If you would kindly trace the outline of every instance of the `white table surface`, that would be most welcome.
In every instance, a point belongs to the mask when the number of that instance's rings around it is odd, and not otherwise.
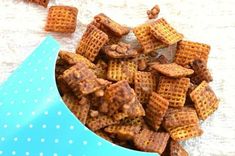
[[[47,34],[53,35],[60,43],[64,50],[74,51],[76,45],[85,29],[86,24],[90,22],[93,16],[100,12],[103,12],[120,23],[125,24],[131,27],[146,22],[146,10],[151,8],[156,3],[160,5],[161,9],[161,16],[165,17],[179,32],[183,33],[186,39],[210,44],[212,48],[208,64],[214,77],[214,81],[211,85],[220,99],[221,100],[219,109],[201,125],[204,131],[203,136],[183,143],[187,151],[193,156],[235,156],[235,71],[235,0],[159,0],[115,0],[111,1],[107,0],[51,0],[49,6],[62,4],[75,6],[79,9],[77,30],[74,34],[68,35],[45,32],[43,29],[47,15],[47,9],[36,5],[26,3],[21,0],[1,0],[0,5],[0,83],[4,81],[16,68],[32,51]]]

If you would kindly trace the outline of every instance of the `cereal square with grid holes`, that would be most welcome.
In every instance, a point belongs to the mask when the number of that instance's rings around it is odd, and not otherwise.
[[[183,107],[185,103],[186,99],[186,94],[188,89],[190,85],[190,79],[188,78],[178,78],[178,79],[161,76],[159,80],[159,84],[158,86],[157,93],[159,94],[163,97],[169,101],[169,106],[172,107]]]
[[[145,52],[143,53],[149,53],[157,49],[158,49],[162,48],[166,46],[165,44],[158,40],[152,35],[150,31],[150,27],[151,23],[145,23],[147,24],[143,24],[138,26],[133,29],[133,31],[135,35],[136,36],[138,41],[142,47],[143,51]]]
[[[137,97],[142,104],[146,104],[149,100],[149,98],[152,92],[156,90],[157,83],[157,79],[155,75],[154,75],[150,72],[143,72],[139,71],[135,73],[134,87]]]
[[[164,43],[168,45],[170,45],[174,44],[183,39],[183,35],[177,32],[164,18],[160,18],[162,19],[159,19],[150,26],[150,31],[154,36],[156,38]]]
[[[107,43],[109,39],[106,33],[105,33],[97,28],[93,25],[88,25],[86,30],[81,39],[76,49],[76,53],[83,55],[85,57],[91,61],[94,61],[96,57],[99,53],[99,52],[103,46]]]
[[[40,5],[45,7],[46,8],[49,2],[49,0],[27,0],[28,2],[32,2]]]
[[[46,26],[45,25],[45,30],[48,31],[66,33],[72,33],[74,32],[76,28],[77,18],[78,9],[74,7],[66,6],[51,6],[49,9]]]
[[[219,101],[216,96],[214,92],[206,81],[203,81],[200,85],[195,88],[190,94],[191,99],[194,103],[194,106],[197,112],[198,116],[200,119],[204,120],[209,116],[218,108],[219,102]]]
[[[194,60],[199,59],[204,61],[207,62],[209,53],[210,51],[210,46],[206,44],[196,42],[188,41],[180,41],[179,43],[178,41],[177,49],[174,60],[174,62],[180,65],[185,66],[186,66],[193,62]]]
[[[102,87],[93,71],[87,67],[87,65],[81,62],[80,62],[68,69],[63,73],[63,78],[70,87],[76,96],[80,97],[82,95],[86,95],[94,92],[98,90]]]

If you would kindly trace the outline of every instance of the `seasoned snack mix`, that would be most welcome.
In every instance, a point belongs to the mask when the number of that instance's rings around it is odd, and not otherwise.
[[[45,25],[45,30],[48,31],[66,33],[72,33],[74,32],[76,28],[77,20],[78,9],[74,7],[66,6],[51,6],[49,9],[46,26]]]
[[[208,57],[210,50],[210,46],[206,44],[183,40],[183,35],[174,28],[163,18],[144,23],[131,29],[121,25],[102,13],[95,16],[87,28],[77,45],[75,53],[61,50],[56,64],[56,78],[59,91],[66,105],[77,118],[86,126],[96,134],[113,143],[127,148],[166,155],[177,156],[187,156],[188,154],[178,142],[203,135],[203,131],[200,127],[200,120],[206,120],[218,107],[219,101],[209,84],[213,79],[207,66]],[[54,6],[49,9],[48,21],[45,29],[49,31],[66,32],[74,32],[76,24],[77,9],[72,7]],[[177,43],[177,48],[173,63],[163,54],[159,55],[157,50],[170,46]],[[133,32],[139,45],[137,46],[123,39],[130,31]],[[151,19],[158,14],[160,10],[157,5],[148,13]]]

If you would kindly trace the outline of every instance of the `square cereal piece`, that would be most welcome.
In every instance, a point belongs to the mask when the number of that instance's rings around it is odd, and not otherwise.
[[[183,141],[187,140],[191,138],[197,137],[202,135],[203,131],[200,128],[198,124],[191,124],[187,125],[181,126],[175,128],[169,129],[169,133],[170,133],[172,139],[176,141]]]
[[[145,116],[145,111],[142,105],[136,97],[133,100],[128,103],[123,105],[122,110],[123,112],[127,114],[129,118],[133,118],[138,117]]]
[[[91,61],[79,54],[77,54],[70,52],[64,51],[60,51],[59,53],[59,57],[65,61],[67,63],[71,65],[74,65],[80,62],[82,62],[88,66],[89,68],[94,69],[96,68],[96,65],[91,62]]]
[[[163,97],[158,94],[154,92],[153,91],[150,97],[149,103],[147,104],[146,113],[146,120],[149,125],[155,130],[157,131],[159,128],[162,122],[169,105],[169,104],[168,100],[164,99]]]
[[[195,109],[193,108],[187,107],[183,107],[181,108],[170,108],[168,109],[166,114],[164,118],[165,118],[163,124],[166,129],[176,128],[177,127],[192,124],[198,124],[199,122],[199,120]]]
[[[194,106],[198,115],[199,119],[200,119],[204,120],[214,112],[218,107],[219,101],[216,96],[214,92],[206,81],[203,81],[200,85],[195,88],[190,94],[190,96],[193,102],[194,102]]]
[[[96,131],[111,125],[117,124],[120,122],[118,121],[117,121],[106,115],[101,114],[100,113],[98,117],[88,118],[86,123],[87,127],[93,131]]]
[[[106,140],[110,142],[113,142],[112,138],[105,132],[103,130],[99,130],[94,132],[96,133],[96,134]]]
[[[137,71],[137,66],[135,61],[131,60],[111,59],[108,64],[107,79],[114,81],[126,80],[130,83],[132,84],[134,81],[134,76]]]
[[[76,96],[81,97],[79,96],[84,95],[92,93],[96,91],[97,90],[101,89],[102,85],[99,82],[96,76],[93,71],[86,66],[86,64],[80,62],[70,68],[64,72],[63,77],[63,78],[70,87]]]
[[[87,29],[83,35],[76,49],[76,53],[80,54],[85,57],[91,61],[94,61],[96,57],[101,49],[109,39],[107,35],[102,31],[97,28],[93,25],[89,25],[88,24]]]
[[[121,140],[133,140],[135,135],[141,130],[141,126],[139,125],[134,126],[136,125],[112,125],[107,127],[103,130],[106,132],[112,135],[116,135],[117,138]]]
[[[77,19],[77,15],[78,11],[77,8],[68,6],[51,6],[49,9],[46,26],[45,25],[45,30],[48,31],[66,33],[72,33],[75,31],[76,27]]]
[[[164,43],[168,45],[170,45],[174,44],[183,39],[183,35],[177,32],[164,18],[160,18],[162,19],[159,19],[150,26],[150,31],[154,36],[156,38]]]
[[[147,129],[143,129],[141,132],[134,137],[134,143],[136,147],[140,150],[147,152],[156,152],[160,154],[162,154],[165,149],[166,148],[169,137],[169,134],[164,132],[155,132]]]
[[[203,61],[207,62],[209,53],[210,51],[210,46],[206,44],[194,42],[188,41],[180,41],[179,43],[178,41],[177,49],[175,57],[174,62],[180,65],[184,66],[188,65],[192,62],[197,59],[203,60]]]
[[[119,36],[120,37],[129,33],[130,30],[126,27],[122,26],[116,22],[109,18],[109,17],[102,13],[99,14],[94,17],[95,22],[96,22],[103,26],[110,31],[116,36]],[[102,26],[101,29],[102,31]]]
[[[49,2],[49,0],[27,0],[28,2],[32,2],[40,5],[45,7],[46,8]]]
[[[144,53],[148,53],[154,51],[154,50],[162,48],[166,46],[165,44],[155,38],[150,32],[150,27],[151,23],[145,23],[147,24],[143,24],[134,28],[133,31],[135,35],[136,36],[138,41],[142,47],[144,51]]]
[[[169,106],[172,107],[183,107],[185,103],[186,98],[186,94],[190,84],[190,79],[188,78],[181,78],[177,79],[161,76],[159,80],[159,84],[158,86],[157,93],[161,95],[163,97],[169,101]]]
[[[143,72],[139,71],[135,73],[134,86],[134,87],[137,97],[141,104],[145,104],[148,103],[149,99],[150,96],[152,92],[156,90],[156,86],[157,80],[156,76],[154,75],[150,72]]]
[[[209,70],[208,70],[206,62],[201,60],[194,60],[191,64],[192,69],[194,70],[194,74],[191,77],[191,82],[194,84],[199,85],[202,81],[211,82],[213,79]]]
[[[189,154],[187,152],[177,141],[171,140],[170,143],[170,156],[189,156]]]
[[[110,115],[110,116],[117,112],[124,104],[128,104],[133,101],[133,98],[135,101],[135,96],[136,96],[133,89],[130,87],[127,81],[123,80],[111,85],[110,86],[106,88],[105,93],[105,102],[108,103],[108,115]]]
[[[84,103],[81,103],[79,99],[75,96],[72,94],[64,94],[62,98],[64,102],[74,115],[84,124],[86,124],[86,122],[88,114],[90,107],[90,102],[89,104],[87,97],[86,100],[88,102]]]
[[[159,64],[157,63],[150,67],[158,72],[159,72],[164,75],[170,77],[174,78],[185,77],[193,74],[195,72],[191,69],[185,68],[175,63],[165,64]]]

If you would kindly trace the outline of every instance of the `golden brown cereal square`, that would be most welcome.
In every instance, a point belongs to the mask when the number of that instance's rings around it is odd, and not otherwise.
[[[110,31],[116,36],[122,36],[128,34],[130,30],[126,27],[122,26],[116,22],[109,18],[109,17],[102,13],[99,14],[94,17],[95,22],[103,26]],[[101,29],[102,31],[102,28]]]
[[[102,31],[97,28],[93,25],[88,25],[87,29],[83,35],[76,49],[76,53],[80,54],[85,57],[91,61],[94,61],[96,57],[101,49],[109,39],[108,38],[107,34],[106,34]]]
[[[169,129],[169,133],[170,133],[172,139],[176,141],[182,141],[192,138],[199,136],[201,136],[203,132],[200,128],[198,124],[190,124],[188,125],[180,126],[175,128]]]
[[[188,156],[189,154],[187,152],[177,141],[171,140],[170,143],[170,156]]]
[[[27,0],[28,2],[32,2],[40,5],[45,7],[46,8],[48,6],[49,0]]]
[[[216,96],[214,92],[206,81],[203,81],[200,85],[195,88],[190,94],[190,96],[193,102],[194,102],[194,106],[198,115],[199,119],[205,120],[208,116],[209,116],[216,110],[217,110],[219,103],[219,101]]]
[[[116,135],[117,138],[121,140],[133,140],[135,135],[140,132],[141,126],[139,125],[112,125],[107,127],[103,130],[106,132],[110,134],[112,134]]]
[[[73,91],[75,95],[79,97],[82,95],[91,94],[89,93],[95,92],[95,91],[100,89],[102,86],[97,79],[97,78],[91,69],[88,68],[85,63],[80,62],[70,68],[64,72],[63,77],[63,78]]]
[[[193,74],[195,72],[191,69],[185,68],[175,63],[165,64],[157,64],[157,63],[151,67],[155,70],[166,76],[175,78],[184,77],[188,76]]]
[[[188,78],[181,78],[177,79],[161,76],[159,80],[159,84],[158,86],[157,93],[161,95],[163,97],[169,101],[169,106],[172,107],[183,107],[185,103],[186,98],[186,94],[190,84],[190,79]]]
[[[88,114],[90,108],[90,104],[89,102],[82,104],[78,98],[72,94],[64,94],[63,99],[64,102],[75,116],[84,124],[86,124],[86,122]]]
[[[105,132],[103,130],[99,130],[94,132],[96,133],[96,134],[106,140],[110,142],[113,142],[111,137]]]
[[[174,44],[183,39],[183,35],[177,32],[164,18],[160,18],[162,19],[158,19],[157,21],[150,25],[150,31],[153,35],[156,38],[164,43],[168,45],[170,45]]]
[[[61,95],[68,93],[71,93],[71,89],[63,78],[63,76],[61,75],[57,77],[56,80],[58,89]]]
[[[195,109],[193,108],[187,107],[183,107],[181,108],[170,108],[168,109],[166,114],[164,118],[164,122],[163,124],[166,129],[176,128],[177,127],[191,124],[195,124],[199,123],[199,120]]]
[[[191,77],[191,82],[194,84],[199,85],[202,81],[211,82],[213,79],[209,70],[208,70],[206,62],[201,60],[194,60],[191,65],[192,69],[194,70],[194,74]]]
[[[139,101],[143,104],[148,102],[149,100],[149,98],[152,92],[156,90],[156,82],[157,84],[156,76],[154,75],[150,72],[143,72],[139,71],[135,73],[134,87],[135,91],[135,92]]]
[[[133,100],[128,103],[123,105],[122,110],[123,112],[127,114],[129,118],[133,118],[143,116],[145,116],[145,111],[142,105],[136,97]]]
[[[144,51],[144,53],[148,53],[154,51],[154,50],[162,48],[166,46],[165,44],[155,38],[150,32],[150,27],[151,23],[145,23],[147,24],[143,24],[134,28],[133,31],[135,35],[136,36],[138,41],[142,47]]]
[[[131,60],[111,59],[108,64],[107,79],[114,81],[126,80],[130,83],[133,83],[134,81],[134,77],[135,73],[137,70],[137,66],[135,61]]]
[[[58,32],[65,33],[72,33],[74,32],[76,28],[77,18],[78,9],[74,7],[66,6],[51,6],[49,9],[46,26],[45,25],[45,30],[48,31]]]
[[[86,124],[90,130],[91,129],[92,131],[96,131],[106,127],[114,124],[118,124],[120,122],[118,121],[117,121],[106,115],[104,115],[100,114],[98,117],[90,118],[88,118]]]
[[[184,66],[188,65],[192,62],[197,59],[203,60],[203,61],[207,62],[209,53],[210,51],[210,46],[206,44],[196,42],[186,41],[180,41],[179,43],[178,41],[177,49],[175,57],[174,62],[180,65]]]
[[[169,105],[169,104],[168,100],[164,99],[163,97],[158,94],[154,92],[153,91],[150,97],[149,103],[147,104],[146,113],[146,120],[149,125],[155,130],[157,131],[159,128],[162,122]]]
[[[156,152],[160,154],[162,154],[167,145],[168,140],[169,138],[169,134],[164,132],[155,132],[147,129],[143,129],[141,132],[134,137],[134,143],[137,148],[143,151],[150,152]]]
[[[60,51],[59,53],[59,57],[65,61],[67,63],[71,65],[74,65],[80,62],[82,62],[88,66],[89,68],[94,69],[96,68],[95,63],[94,65],[91,61],[79,54],[74,53],[65,51]]]
[[[124,104],[128,104],[133,101],[133,98],[135,101],[135,96],[136,96],[133,89],[130,87],[127,81],[123,80],[111,85],[110,86],[106,88],[105,93],[105,102],[108,103],[108,114],[111,115],[112,115],[118,111]]]

